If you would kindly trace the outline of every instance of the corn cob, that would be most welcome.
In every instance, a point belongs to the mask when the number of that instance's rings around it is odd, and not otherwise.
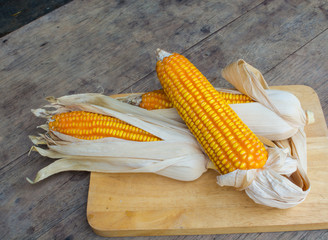
[[[139,103],[139,107],[144,108],[148,110],[159,109],[171,108],[174,106],[173,105],[165,94],[163,90],[161,88],[160,90],[156,90],[142,94],[142,99],[140,105]]]
[[[144,108],[148,110],[160,109],[173,108],[173,104],[171,103],[169,99],[166,95],[163,89],[158,89],[160,90],[156,90],[142,94],[142,99],[140,105],[139,103],[139,107]],[[224,92],[218,92],[222,99],[223,98],[227,103],[228,104],[236,104],[254,102],[251,98],[246,95],[242,94],[236,94]]]
[[[81,139],[88,140],[94,140],[107,137],[114,137],[123,139],[127,140],[138,141],[157,141],[162,140],[155,136],[139,128],[133,126],[123,121],[116,118],[99,114],[89,112],[81,111],[73,111],[54,115],[49,122],[49,128],[51,131],[55,131]]]
[[[175,53],[171,54],[161,50],[157,51],[158,60],[156,66],[157,75],[166,94],[177,110],[179,114],[200,143],[207,154],[222,175],[238,169],[246,170],[247,169],[261,168],[266,162],[268,154],[264,146],[251,130],[247,127],[214,88],[210,83],[195,66],[182,55]]]

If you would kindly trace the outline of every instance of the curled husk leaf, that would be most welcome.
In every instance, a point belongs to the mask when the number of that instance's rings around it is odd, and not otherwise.
[[[81,110],[115,117],[144,130],[162,139],[162,141],[150,142],[144,142],[130,141],[111,137],[95,140],[82,140],[58,132],[48,131],[47,124],[40,126],[48,132],[37,136],[30,136],[30,138],[35,145],[31,148],[44,156],[51,158],[58,159],[38,172],[35,179],[32,181],[28,179],[30,183],[36,183],[54,174],[65,171],[88,171],[110,173],[155,173],[164,176],[183,181],[191,181],[197,179],[205,172],[208,159],[203,153],[198,143],[184,124],[161,116],[143,109],[121,102],[110,97],[99,94],[76,94],[78,95],[65,96],[57,99],[53,98],[48,98],[50,105],[32,111],[37,117],[45,117],[49,120],[55,114],[70,111]],[[37,145],[47,144],[47,149],[42,148]],[[55,110],[48,110],[49,107]]]
[[[293,103],[292,116],[288,112],[287,108],[281,108],[279,104],[268,93],[268,86],[260,72],[256,69],[248,64],[243,60],[238,60],[225,68],[222,72],[222,76],[241,92],[249,96],[281,117],[286,123],[297,128],[297,132],[287,139],[283,139],[273,142],[277,147],[268,149],[269,153],[269,157],[266,164],[262,169],[252,170],[237,170],[231,173],[217,177],[217,181],[220,186],[232,186],[241,190],[245,190],[248,196],[257,203],[278,208],[290,208],[304,201],[310,190],[310,183],[306,173],[307,167],[306,136],[304,130],[305,124],[309,122],[296,97],[291,94],[288,98],[279,98],[283,105],[287,106]]]

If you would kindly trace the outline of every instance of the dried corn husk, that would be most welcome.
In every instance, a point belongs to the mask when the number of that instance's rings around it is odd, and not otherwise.
[[[262,104],[276,113],[291,125],[297,127],[304,126],[307,120],[306,115],[301,107],[299,101],[294,95],[290,93],[284,92],[284,96],[282,93],[284,91],[274,90],[270,90],[260,71],[245,62],[245,61],[241,59],[229,65],[222,71],[222,76],[229,82],[238,90],[242,93],[247,95],[256,101]],[[291,105],[292,107],[287,106]]]
[[[310,190],[310,183],[306,173],[307,169],[306,138],[304,130],[305,124],[309,122],[297,99],[291,95],[285,98],[280,96],[278,91],[274,97],[268,94],[268,86],[260,72],[256,69],[248,64],[243,60],[239,60],[226,67],[222,72],[222,76],[241,92],[251,97],[255,100],[273,111],[289,124],[297,128],[297,132],[289,138],[273,142],[277,147],[269,149],[269,158],[266,164],[262,169],[245,171],[239,170],[233,172],[216,178],[220,186],[232,186],[245,191],[249,197],[253,199],[256,203],[278,208],[287,208],[295,206],[305,199]],[[288,106],[291,102],[293,105],[292,114],[285,108],[280,108],[279,101],[283,105]]]
[[[231,107],[243,121],[255,134],[271,140],[282,140],[287,139],[296,134],[299,128],[305,125],[307,121],[312,121],[312,118],[308,118],[301,108],[299,101],[293,94],[285,91],[267,89],[265,92],[269,99],[279,111],[283,113],[282,115],[277,114],[277,113],[259,102],[255,102],[239,104],[230,104]],[[179,122],[183,122],[175,108],[170,108],[168,109],[151,110],[157,114],[161,115]],[[141,94],[135,94],[117,98],[118,100],[135,105],[139,105],[141,100]],[[237,94],[241,94],[241,92],[235,90],[220,88],[215,88],[221,92],[225,92]],[[286,121],[286,119],[290,119],[293,121]]]
[[[34,114],[39,117],[44,117],[48,119],[55,114],[75,110],[82,110],[112,116],[145,130],[162,139],[164,141],[150,142],[139,142],[124,140],[112,137],[95,140],[82,140],[57,132],[50,132],[37,136],[29,136],[35,146],[31,148],[44,156],[51,158],[59,159],[41,170],[37,173],[36,178],[32,181],[28,179],[32,184],[38,182],[54,174],[65,171],[87,171],[113,173],[128,173],[149,172],[154,173],[183,181],[191,181],[198,178],[206,171],[207,159],[196,140],[184,124],[175,121],[125,103],[120,102],[112,98],[98,94],[80,94],[76,95],[66,96],[57,99],[53,98],[48,98],[51,104],[39,109],[33,110]],[[36,146],[46,144],[49,149],[46,149]],[[40,127],[48,131],[46,124]],[[46,110],[50,107],[55,110]]]

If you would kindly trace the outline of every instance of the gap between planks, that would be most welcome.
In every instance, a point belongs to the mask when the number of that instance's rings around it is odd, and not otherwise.
[[[301,46],[296,50],[288,55],[285,59],[281,61],[274,66],[270,68],[270,69],[263,73],[262,74],[264,75],[268,73],[285,62],[286,60],[299,51],[303,48],[310,44],[313,41],[318,37],[323,34],[327,31],[328,31],[328,28],[326,28],[310,40]]]

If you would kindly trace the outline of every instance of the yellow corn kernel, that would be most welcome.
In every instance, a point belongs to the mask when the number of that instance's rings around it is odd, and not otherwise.
[[[80,139],[89,140],[93,140],[108,137],[114,137],[128,140],[147,141],[159,141],[162,140],[153,135],[139,128],[133,126],[125,122],[113,117],[82,111],[73,111],[54,115],[49,123],[48,123],[50,131],[55,131],[69,135]]]
[[[233,171],[237,169],[243,169],[260,168],[265,164],[268,154],[264,146],[255,135],[241,120],[231,108],[223,97],[233,98],[229,95],[223,95],[216,91],[210,83],[192,63],[183,56],[179,54],[174,53],[161,59],[157,63],[156,68],[157,74],[165,93],[189,128],[202,146],[209,157],[216,166],[218,170],[222,175]],[[188,109],[183,106],[189,106]],[[253,152],[257,153],[255,156]]]

